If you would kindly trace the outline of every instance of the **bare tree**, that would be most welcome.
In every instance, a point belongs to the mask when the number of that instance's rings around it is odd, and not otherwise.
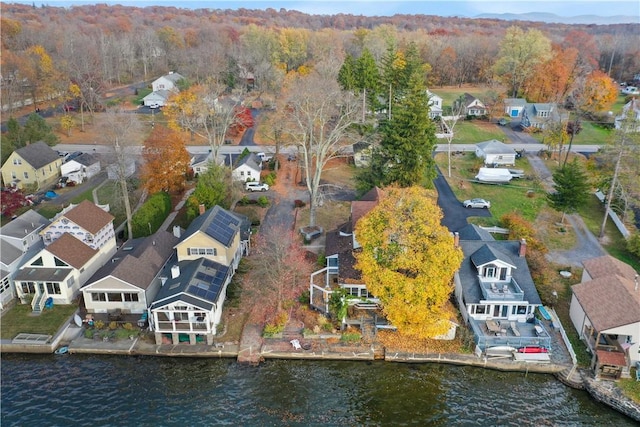
[[[340,157],[345,156],[345,149],[353,144],[347,134],[350,127],[359,120],[361,103],[353,94],[342,91],[335,78],[320,77],[316,72],[304,77],[297,76],[286,89],[288,94],[286,107],[289,114],[292,125],[289,130],[294,143],[302,157],[303,172],[310,199],[310,213],[309,226],[315,225],[321,177],[324,169],[330,160]]]
[[[619,128],[616,132],[614,145],[612,148],[615,158],[615,165],[612,179],[606,200],[605,212],[599,235],[600,240],[604,237],[606,224],[614,197],[614,193],[619,183],[619,177],[625,163],[625,158],[629,158],[629,163],[637,166],[640,153],[640,144],[639,140],[640,134],[638,130],[640,126],[637,119],[634,115],[633,108],[629,108],[626,112],[624,118],[619,121]],[[635,179],[635,191],[638,191],[637,179]],[[633,174],[636,178],[638,174]]]
[[[125,113],[115,109],[105,112],[106,119],[102,127],[101,132],[103,142],[111,148],[111,152],[107,155],[113,168],[119,188],[119,194],[116,194],[116,199],[120,198],[124,204],[127,221],[128,238],[132,238],[133,234],[132,229],[132,211],[129,199],[129,192],[127,186],[127,179],[130,174],[131,160],[139,155],[141,147],[131,143],[133,136],[141,133],[141,125],[136,115],[131,113]]]
[[[441,115],[441,120],[444,126],[445,136],[447,140],[448,146],[448,177],[451,178],[451,144],[454,137],[454,129],[461,115],[464,108],[463,102],[454,102],[451,112],[450,116]]]

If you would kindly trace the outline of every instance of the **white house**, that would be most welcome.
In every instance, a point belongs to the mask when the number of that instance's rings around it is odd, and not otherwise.
[[[427,94],[429,98],[429,117],[432,119],[439,116],[442,116],[443,106],[443,99],[438,95],[428,90],[427,89]]]
[[[630,367],[640,360],[640,292],[638,275],[631,266],[608,255],[583,261],[584,268],[581,283],[572,286],[572,297],[570,305],[570,318],[579,335],[586,343],[592,355],[592,368],[598,377],[611,378],[628,377]]]
[[[485,105],[476,97],[468,93],[464,93],[462,97],[454,102],[454,108],[457,109],[461,107],[460,111],[461,111],[463,115],[470,116],[483,116],[487,114],[487,110]]]
[[[207,153],[194,154],[191,158],[190,161],[190,167],[195,175],[199,175],[207,172],[213,160],[213,156],[211,152]],[[225,165],[226,158],[231,156],[231,154],[227,155],[229,156],[219,155],[217,163],[219,165]]]
[[[514,149],[508,145],[494,139],[486,141],[476,144],[476,148],[475,152],[476,156],[483,159],[485,165],[491,165],[495,166],[500,165],[515,165],[516,153]]]
[[[185,78],[178,73],[171,71],[166,75],[162,76],[152,82],[152,91],[157,92],[162,90],[171,91],[177,91],[177,82]]]
[[[249,153],[249,154],[241,158],[232,171],[232,176],[234,180],[245,182],[250,181],[259,181],[262,168],[262,160],[254,153]]]
[[[106,313],[118,310],[123,313],[144,313],[158,293],[162,280],[168,278],[168,272],[164,269],[173,252],[173,247],[179,239],[172,234],[162,230],[150,236],[130,240],[124,243],[111,259],[92,276],[81,289],[87,313]]]
[[[159,90],[150,93],[143,98],[143,105],[153,108],[163,107],[167,105],[168,100],[172,92],[168,90]]]
[[[61,175],[68,178],[68,180],[77,183],[82,183],[85,179],[89,179],[100,172],[100,161],[92,155],[88,153],[84,153],[79,156],[61,165]]]
[[[29,258],[41,250],[44,246],[42,239],[38,233],[51,222],[34,210],[29,210],[7,224],[0,229],[0,309],[3,309],[9,302],[15,298],[15,290],[12,277],[18,269],[24,260]]]

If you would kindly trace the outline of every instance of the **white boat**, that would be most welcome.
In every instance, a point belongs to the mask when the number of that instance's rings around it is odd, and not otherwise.
[[[513,177],[509,169],[499,168],[480,168],[479,173],[475,176],[476,180],[481,182],[494,183],[502,183],[509,182]]]

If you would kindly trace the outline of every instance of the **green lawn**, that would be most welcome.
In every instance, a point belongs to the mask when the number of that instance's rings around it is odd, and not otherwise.
[[[478,218],[479,222],[483,222],[487,225],[497,225],[500,217],[506,213],[517,212],[530,222],[535,220],[539,212],[546,204],[546,194],[537,180],[533,178],[534,172],[526,159],[517,159],[515,168],[524,170],[526,175],[530,178],[512,180],[509,184],[499,185],[483,184],[471,182],[474,178],[483,162],[472,153],[465,153],[461,155],[452,156],[452,177],[448,179],[447,154],[439,153],[436,157],[436,162],[448,181],[457,198],[461,201],[476,197],[485,198],[491,202],[491,208],[492,218]]]
[[[453,102],[466,92],[481,99],[487,91],[491,90],[489,88],[481,87],[465,87],[461,88],[453,87],[448,87],[446,88],[431,88],[430,91],[438,95],[443,98],[443,106],[451,107],[453,104]]]
[[[475,120],[471,121],[458,121],[454,129],[454,137],[451,143],[458,144],[474,144],[493,139],[501,141],[505,141],[505,134],[494,124],[489,123],[485,121]]]
[[[18,333],[26,333],[54,335],[66,320],[70,318],[77,309],[78,305],[56,305],[51,309],[44,309],[41,315],[37,316],[31,316],[32,309],[30,304],[17,304],[11,308],[2,316],[1,323],[0,337],[3,339],[13,339]]]

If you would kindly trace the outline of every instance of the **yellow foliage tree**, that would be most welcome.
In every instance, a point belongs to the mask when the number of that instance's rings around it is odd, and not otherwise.
[[[462,251],[455,247],[451,233],[441,223],[442,213],[437,205],[435,192],[416,186],[407,188],[390,187],[385,189],[385,194],[379,204],[356,223],[356,237],[362,248],[356,255],[356,268],[360,270],[369,291],[380,300],[385,314],[401,334],[418,338],[431,338],[445,333],[449,328],[449,314],[445,308],[453,289],[452,278],[462,262]]]

